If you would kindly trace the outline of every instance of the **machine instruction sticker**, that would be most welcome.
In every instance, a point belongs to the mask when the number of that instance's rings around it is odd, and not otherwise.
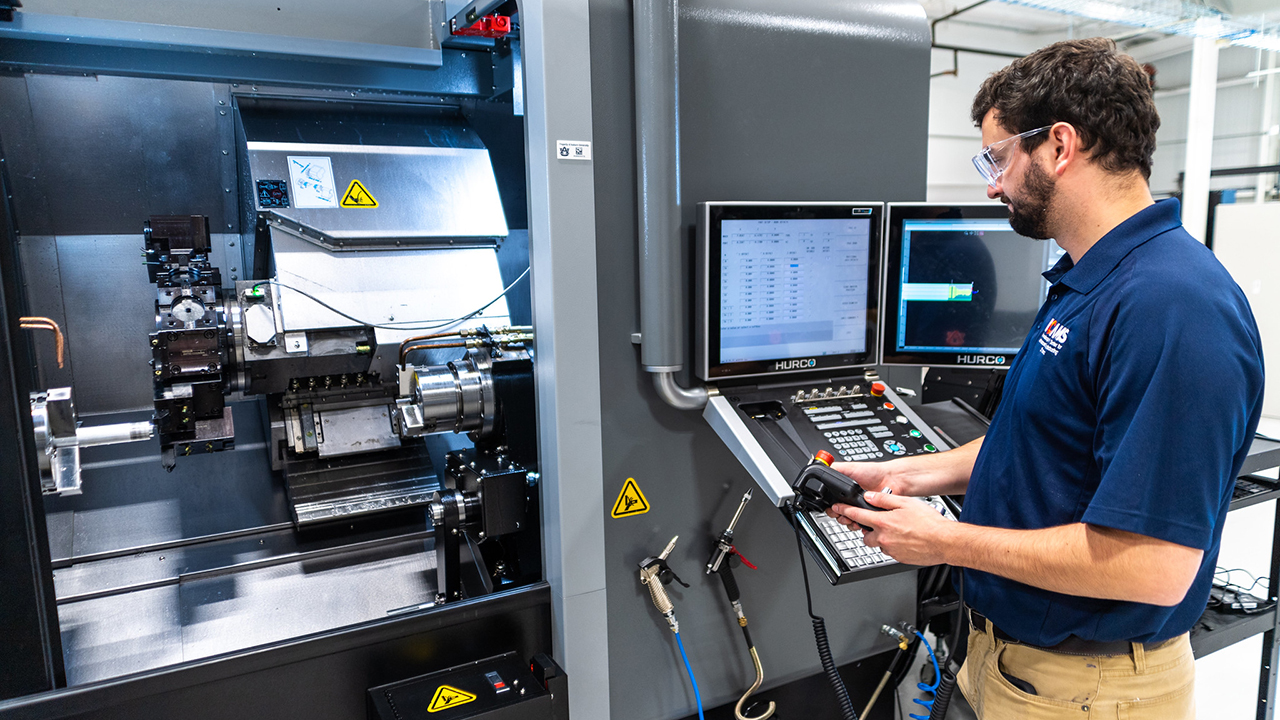
[[[557,143],[557,158],[563,160],[570,160],[591,161],[591,142],[587,141],[569,141],[559,140]]]
[[[621,491],[612,509],[611,517],[620,518],[647,513],[651,507],[633,478],[628,478]]]
[[[359,180],[353,179],[347,189],[340,203],[341,207],[346,208],[377,208],[379,203]]]
[[[453,708],[475,700],[477,696],[463,690],[447,685],[442,685],[436,691],[427,712],[432,713]]]
[[[258,180],[256,183],[259,207],[263,209],[286,208],[290,207],[287,182],[280,180]]]
[[[293,196],[294,206],[298,208],[338,208],[338,197],[334,181],[330,157],[286,156],[290,174],[290,187]]]

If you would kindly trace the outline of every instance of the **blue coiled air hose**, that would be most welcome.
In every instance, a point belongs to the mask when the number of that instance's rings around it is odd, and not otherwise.
[[[917,688],[921,691],[927,693],[931,696],[927,701],[916,697],[913,701],[921,706],[931,714],[927,715],[909,714],[913,720],[931,720],[935,699],[932,697],[941,683],[942,677],[935,654],[928,640],[917,630],[915,634],[925,645],[935,670],[935,681],[931,684],[917,683]]]

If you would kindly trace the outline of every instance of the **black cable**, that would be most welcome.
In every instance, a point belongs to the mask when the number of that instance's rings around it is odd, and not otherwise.
[[[940,676],[937,680],[933,703],[929,715],[929,720],[944,720],[957,683],[957,673],[961,667],[954,660],[958,655],[962,629],[967,621],[964,600],[964,577],[962,568],[956,568],[958,604],[957,614],[953,625],[951,637],[948,642],[948,655],[945,663],[940,670]]]
[[[812,598],[807,571],[806,558],[803,549],[799,523],[799,508],[791,502],[792,519],[804,582],[808,612],[814,629],[815,639],[822,667],[836,695],[843,720],[859,720],[842,679],[832,657],[824,619],[813,612]]]
[[[930,711],[929,720],[943,720],[946,716],[951,698],[955,689],[957,678],[949,663],[947,667],[941,670],[941,677],[934,693],[934,700]]]
[[[1252,573],[1247,570],[1242,568],[1224,569],[1219,566],[1214,570],[1214,583],[1222,587],[1235,590],[1246,593],[1251,593],[1258,585],[1269,581],[1269,577],[1255,577]],[[1246,587],[1230,581],[1231,574],[1237,572],[1244,573],[1247,577],[1253,581],[1250,586]],[[1218,579],[1218,575],[1226,575],[1220,582]]]
[[[958,579],[957,585],[958,603],[957,616],[954,625],[952,638],[949,644],[948,661],[949,666],[952,660],[957,656],[963,625],[967,620],[964,602],[964,570],[957,567],[956,572]]]

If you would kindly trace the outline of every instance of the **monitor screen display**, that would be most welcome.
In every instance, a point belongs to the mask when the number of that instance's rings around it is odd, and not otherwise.
[[[806,205],[707,204],[700,223],[700,260],[706,260],[699,277],[703,284],[699,368],[705,379],[803,371],[871,363],[875,348],[875,326],[878,300],[879,250],[882,218],[879,204],[828,204]]]
[[[887,237],[885,311],[882,354],[884,363],[941,366],[1007,366],[1019,350],[1047,293],[1048,284],[1040,274],[1054,265],[1063,253],[1055,242],[1031,240],[1012,231],[1006,208],[1002,205],[903,205],[890,205]]]

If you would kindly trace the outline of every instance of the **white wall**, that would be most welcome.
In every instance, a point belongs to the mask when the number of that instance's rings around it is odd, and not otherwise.
[[[980,132],[969,119],[971,103],[980,85],[988,76],[1011,62],[1010,58],[963,52],[958,54],[958,62],[951,51],[933,49],[932,54],[932,72],[936,76],[931,81],[927,186],[927,200],[931,202],[986,202],[986,184],[971,163],[971,157],[981,149]],[[938,44],[989,49],[1007,53],[1027,53],[1064,37],[972,26],[950,21],[939,26],[937,40]],[[936,75],[957,67],[956,75]]]
[[[1220,205],[1215,219],[1214,252],[1246,294],[1259,326],[1267,367],[1274,367],[1280,354],[1280,280],[1275,271],[1280,265],[1280,203]],[[1244,672],[1256,668],[1261,656],[1261,637],[1240,643],[1197,662],[1198,702],[1200,717],[1251,717],[1256,703],[1257,672]],[[1230,514],[1225,530],[1218,566],[1227,569],[1242,568],[1257,577],[1267,575],[1270,564],[1270,534],[1273,528],[1275,503],[1266,503]],[[1264,399],[1264,415],[1260,431],[1272,436],[1280,429],[1280,381],[1266,384]],[[1238,584],[1246,576],[1237,572],[1230,579]],[[1253,595],[1265,596],[1265,588],[1259,588]]]
[[[1258,67],[1258,52],[1247,48],[1227,47],[1219,51],[1218,83],[1246,80],[1242,83],[1218,87],[1214,124],[1213,169],[1258,165],[1265,84],[1265,78],[1245,80],[1246,75]],[[1190,78],[1191,54],[1187,52],[1151,62],[1157,69],[1156,105],[1162,120],[1153,166],[1151,186],[1154,193],[1168,194],[1177,190],[1177,176],[1183,170],[1188,112],[1188,94],[1185,90]],[[1213,179],[1212,189],[1253,187],[1256,175]],[[1276,111],[1278,97],[1273,97],[1272,124],[1280,120]],[[1275,162],[1275,143],[1271,142],[1269,162]],[[1138,48],[1135,56],[1142,60],[1142,50]],[[1267,58],[1263,53],[1262,67],[1266,68]]]
[[[985,201],[987,185],[971,163],[971,158],[981,147],[980,132],[969,119],[970,104],[984,77],[1008,64],[1007,58],[961,53],[959,60],[959,75],[934,77],[931,81],[927,186],[927,199],[932,202]],[[933,73],[951,69],[952,65],[952,52],[933,50]]]
[[[1243,290],[1251,305],[1263,343],[1266,366],[1274,369],[1280,361],[1280,276],[1277,272],[1280,268],[1280,203],[1242,203],[1219,206],[1215,221],[1214,253]],[[1264,392],[1264,415],[1280,421],[1280,380],[1267,383]]]
[[[928,201],[984,201],[985,185],[969,161],[981,146],[979,133],[968,118],[971,101],[984,78],[1012,61],[1008,58],[960,52],[958,59],[958,74],[933,77],[931,82],[928,167]],[[1184,165],[1191,55],[1188,42],[1185,51],[1151,60],[1157,71],[1156,103],[1162,122],[1153,163],[1152,191],[1162,196],[1174,192]],[[1265,82],[1265,78],[1219,88],[1216,103],[1212,167],[1216,168],[1258,165]],[[969,26],[953,22],[939,26],[938,43],[992,49],[1004,52],[1026,53],[1066,37],[1062,35],[1024,33]],[[1258,67],[1258,52],[1247,48],[1229,47],[1220,50],[1219,82],[1239,81]],[[1253,187],[1255,175],[1213,179],[1212,189]],[[935,49],[932,56],[932,72],[936,74],[953,69],[953,52]],[[1280,76],[1276,76],[1271,125],[1280,124]],[[1269,162],[1276,162],[1280,143],[1273,137],[1269,142]],[[1132,50],[1138,61],[1146,62],[1150,53],[1140,45]],[[1264,53],[1260,62],[1264,69],[1268,62]]]

